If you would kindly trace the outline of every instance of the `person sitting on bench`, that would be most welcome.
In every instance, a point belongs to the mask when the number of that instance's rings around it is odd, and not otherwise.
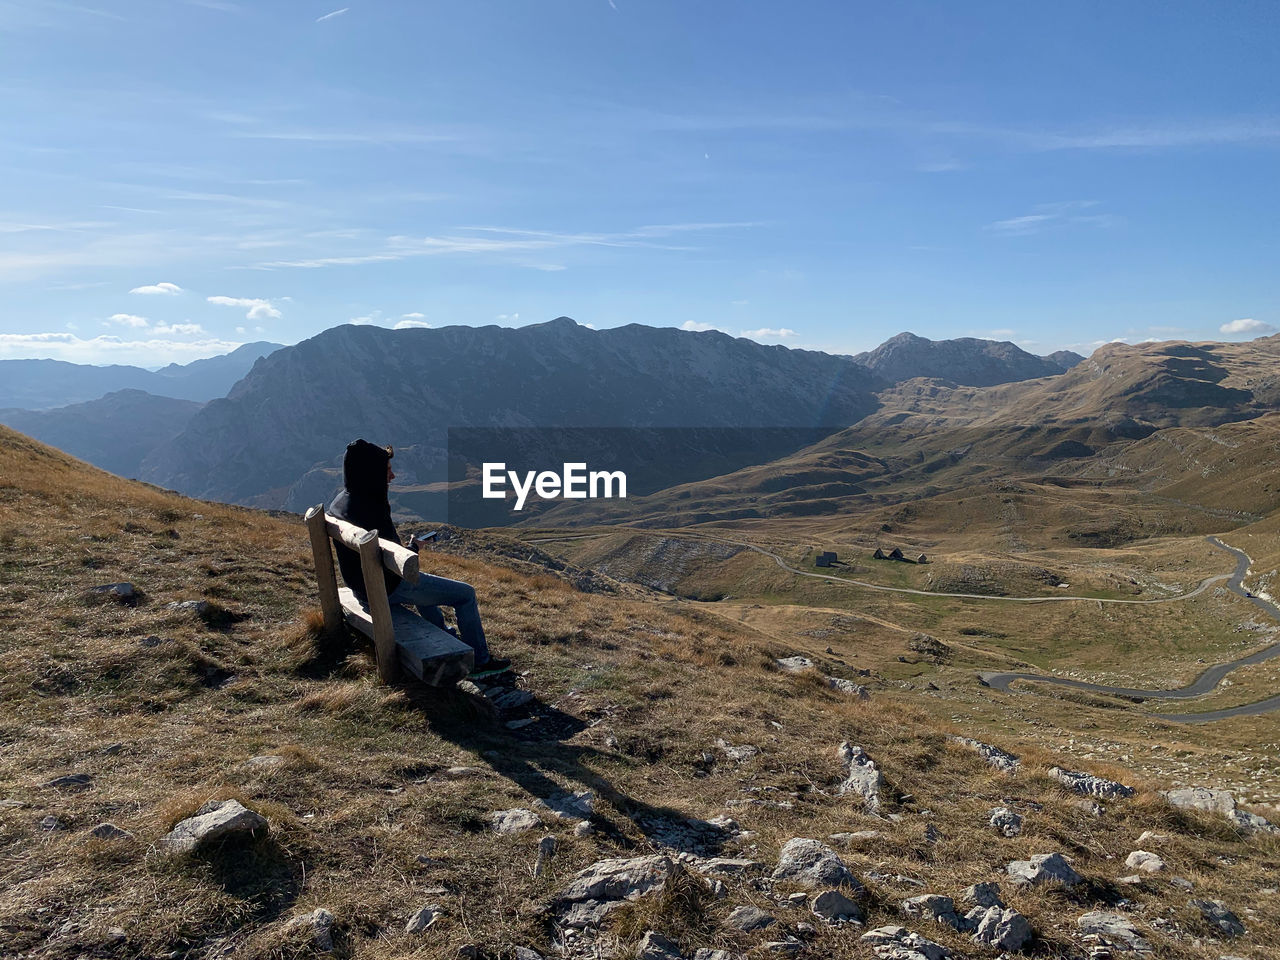
[[[475,650],[475,665],[470,675],[474,677],[500,673],[509,668],[511,661],[491,656],[483,630],[474,588],[470,584],[421,572],[417,584],[410,584],[389,571],[384,571],[389,604],[413,605],[426,620],[443,629],[445,625],[439,606],[454,608],[460,640]],[[379,537],[403,546],[391,517],[388,495],[389,482],[395,477],[391,467],[394,450],[358,438],[347,446],[343,463],[344,486],[327,510],[330,515],[365,529],[377,531]],[[335,541],[338,564],[344,582],[363,603],[368,602],[359,554]]]

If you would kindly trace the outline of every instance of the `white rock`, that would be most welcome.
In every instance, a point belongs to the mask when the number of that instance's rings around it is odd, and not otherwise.
[[[1003,907],[1004,905],[1000,897],[1000,889],[998,884],[994,882],[983,882],[969,886],[961,895],[962,901],[975,904],[984,908],[995,906]]]
[[[861,884],[834,850],[821,842],[810,839],[796,838],[790,840],[783,846],[777,867],[773,874],[773,879],[790,881],[811,888],[848,886],[856,893],[863,889]]]
[[[715,746],[730,759],[738,763],[742,763],[753,758],[761,752],[757,746],[748,744],[735,746],[722,739],[716,739]]]
[[[636,952],[636,960],[681,960],[678,944],[654,931],[647,931],[637,945]]]
[[[523,808],[513,808],[506,810],[496,811],[490,814],[488,819],[492,829],[498,833],[509,834],[522,832],[542,826],[542,822],[536,813],[531,810]]]
[[[944,960],[951,955],[949,950],[943,946],[901,926],[885,926],[870,931],[861,937],[861,941],[868,944],[880,960]]]
[[[999,833],[1008,838],[1016,837],[1021,833],[1023,818],[1014,811],[1002,807],[993,809],[988,811],[988,823]]]
[[[1150,944],[1143,938],[1138,930],[1129,919],[1120,914],[1104,911],[1094,911],[1081,916],[1077,922],[1077,927],[1082,933],[1099,937],[1114,945],[1136,952],[1145,953],[1151,950]]]
[[[421,907],[406,923],[405,929],[406,933],[416,933],[423,932],[436,921],[438,907],[433,905]]]
[[[846,679],[827,676],[826,680],[828,687],[842,693],[850,695],[862,700],[870,700],[870,693],[867,687]]]
[[[232,839],[243,839],[264,833],[268,830],[268,822],[259,814],[246,808],[236,800],[207,803],[195,816],[179,822],[171,832],[160,839],[159,845],[168,852],[176,854],[188,853],[216,843]]]
[[[1085,773],[1066,770],[1056,766],[1049,769],[1048,774],[1072,791],[1101,799],[1128,798],[1134,794],[1133,788],[1108,779]]]
[[[1167,865],[1164,860],[1155,854],[1142,850],[1135,850],[1128,855],[1125,862],[1126,867],[1146,873],[1155,873],[1165,870]]]
[[[845,769],[845,778],[839,789],[840,794],[853,793],[862,798],[865,810],[869,813],[878,813],[880,803],[880,791],[883,784],[883,777],[875,763],[861,746],[850,745],[847,741],[841,743],[837,750],[837,756]]]
[[[843,921],[852,921],[860,923],[863,921],[863,912],[859,905],[838,890],[826,890],[814,897],[810,907],[812,913],[828,923],[835,923]]]
[[[971,738],[956,736],[952,736],[948,739],[966,746],[978,752],[989,765],[1004,772],[1013,773],[1017,771],[1020,766],[1020,759],[1015,755],[996,747]]]
[[[776,660],[777,665],[784,671],[793,673],[805,671],[814,668],[814,662],[809,658],[802,656],[791,656]]]
[[[735,908],[728,916],[725,921],[725,925],[733,929],[743,932],[751,932],[764,929],[777,923],[776,919],[765,911],[751,905],[743,905]]]
[[[1205,900],[1193,899],[1188,901],[1189,906],[1198,910],[1206,922],[1217,934],[1230,938],[1241,936],[1246,933],[1246,929],[1237,916],[1225,906],[1222,900]]]
[[[1061,854],[1056,853],[1035,855],[1029,861],[1014,861],[1008,864],[1006,869],[1012,883],[1016,885],[1029,884],[1034,885],[1046,882],[1056,881],[1069,888],[1084,880],[1069,864]]]
[[[1018,952],[1032,937],[1032,928],[1027,918],[1013,909],[991,906],[979,922],[977,929],[972,936],[973,941],[1004,951]]]

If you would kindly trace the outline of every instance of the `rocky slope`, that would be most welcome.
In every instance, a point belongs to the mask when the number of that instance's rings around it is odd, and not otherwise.
[[[238,508],[203,504],[111,477],[0,427],[5,634],[0,651],[0,923],[5,953],[33,960],[79,957],[462,957],[478,960],[601,957],[710,960],[783,955],[803,960],[1038,957],[1084,960],[1140,954],[1176,960],[1271,957],[1280,935],[1274,880],[1280,855],[1273,829],[1218,790],[1179,790],[1038,746],[1032,729],[1014,728],[992,745],[926,720],[907,692],[873,678],[852,681],[855,640],[823,658],[795,658],[767,637],[708,617],[699,606],[580,592],[561,581],[470,555],[432,554],[433,568],[476,584],[493,643],[518,661],[520,675],[445,691],[379,685],[368,651],[327,641],[316,632],[309,554],[301,524]]]
[[[258,505],[303,505],[290,491],[312,468],[334,467],[348,441],[361,436],[397,447],[396,472],[411,485],[442,473],[450,427],[666,427],[799,428],[829,432],[861,419],[876,407],[873,390],[884,385],[875,375],[846,358],[755,343],[718,334],[631,325],[597,332],[561,318],[521,329],[457,327],[392,331],[370,326],[337,327],[263,360],[227,397],[203,409],[180,436],[147,460],[145,478],[195,495]],[[771,458],[749,431],[726,441],[719,453],[742,464]],[[638,442],[634,435],[597,433],[592,442],[603,463]],[[695,458],[682,455],[653,459],[677,477]],[[791,450],[804,444],[804,432],[793,436]],[[332,493],[331,477],[320,485]]]

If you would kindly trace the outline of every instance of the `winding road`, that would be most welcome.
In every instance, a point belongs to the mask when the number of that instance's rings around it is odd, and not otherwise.
[[[1273,619],[1280,623],[1280,608],[1269,601],[1254,595],[1242,586],[1251,560],[1244,552],[1210,536],[1207,542],[1233,555],[1237,562],[1235,572],[1208,577],[1192,591],[1172,597],[1145,599],[1107,599],[1073,596],[1031,597],[997,597],[975,594],[934,592],[908,588],[884,586],[846,577],[813,573],[792,567],[780,556],[757,545],[715,537],[704,537],[746,548],[771,558],[783,569],[797,575],[853,584],[867,589],[932,597],[944,597],[1020,603],[1041,603],[1081,601],[1116,604],[1143,604],[1166,603],[1190,599],[1202,593],[1216,582],[1227,581],[1228,589],[1252,603]],[[983,673],[978,676],[985,685],[1003,692],[1012,692],[1009,685],[1018,680],[1051,683],[1091,692],[1141,699],[1189,699],[1206,695],[1216,689],[1225,676],[1238,668],[1280,657],[1280,642],[1239,659],[1209,667],[1187,686],[1174,689],[1148,689],[1116,687],[1033,673]],[[1221,710],[1182,714],[1152,713],[1153,717],[1168,721],[1186,723],[1203,723],[1233,717],[1260,714],[1280,709],[1280,694],[1267,699]]]

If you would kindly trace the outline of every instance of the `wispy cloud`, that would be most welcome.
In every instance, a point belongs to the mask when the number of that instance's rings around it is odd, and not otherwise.
[[[208,296],[207,301],[212,304],[246,309],[246,319],[253,321],[259,321],[269,319],[278,319],[282,317],[281,311],[273,305],[271,300],[256,298],[241,298],[222,296]]]
[[[685,320],[679,329],[689,332],[708,332],[712,331],[721,332],[727,332],[713,324],[691,320]]]
[[[175,324],[161,325],[154,328],[154,333],[158,335],[197,335],[205,332],[200,324],[187,322]]]
[[[986,226],[987,231],[1004,235],[1029,235],[1050,227],[1070,224],[1109,227],[1121,222],[1121,218],[1106,213],[1088,214],[1081,211],[1097,207],[1101,201],[1093,200],[1076,200],[1035,205],[1031,214],[994,221]]]
[[[430,328],[431,324],[419,318],[421,314],[414,317],[407,317],[400,320],[394,324],[393,329],[398,330],[417,328]]]
[[[261,268],[314,268],[396,261],[414,257],[445,255],[492,255],[515,254],[579,247],[639,248],[679,251],[693,248],[657,242],[672,235],[750,227],[755,224],[734,222],[652,225],[616,233],[568,233],[487,226],[459,227],[467,233],[416,238],[397,236],[387,238],[382,249],[368,252],[293,260],[279,260],[257,264]],[[540,268],[564,269],[562,264],[550,264]]]
[[[1275,333],[1277,328],[1270,324],[1251,318],[1243,318],[1224,323],[1219,327],[1219,331],[1224,334],[1242,334],[1265,335]]]
[[[155,284],[139,286],[132,289],[128,292],[132,294],[153,295],[176,295],[182,293],[182,288],[176,284],[169,282],[160,282]]]
[[[226,135],[235,139],[255,139],[337,144],[370,144],[375,145],[447,143],[458,142],[463,139],[459,133],[413,129],[385,128],[369,130],[331,130],[309,129],[260,130],[246,129],[234,131]]]
[[[350,8],[341,8],[316,18],[317,23],[326,21],[340,16],[347,13]]]

